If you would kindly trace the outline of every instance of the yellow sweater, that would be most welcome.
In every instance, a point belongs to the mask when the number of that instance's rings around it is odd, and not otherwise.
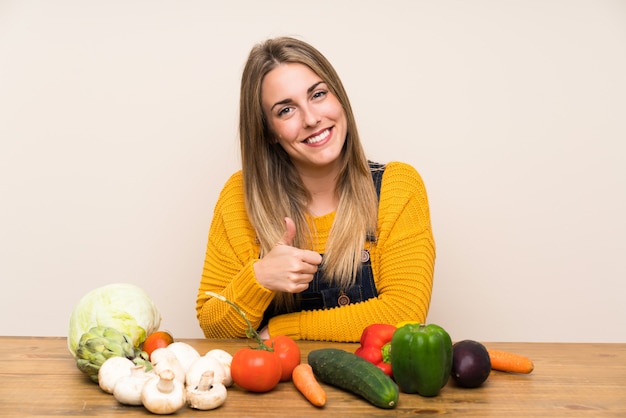
[[[432,289],[435,255],[435,245],[432,233],[426,189],[418,172],[410,165],[398,162],[388,163],[383,176],[379,206],[377,243],[368,245],[378,297],[362,302],[326,310],[296,312],[274,317],[269,322],[270,335],[286,335],[296,339],[348,342],[358,342],[364,327],[372,323],[396,323],[409,320],[425,322],[428,311]],[[204,294],[208,290],[221,294],[241,308],[254,327],[258,327],[275,293],[264,288],[256,281],[253,265],[258,259],[259,246],[255,241],[255,232],[248,219],[244,205],[242,172],[236,172],[226,183],[217,202],[209,234],[205,262],[196,305],[199,324],[207,338],[222,338],[245,337],[246,322],[230,305]],[[334,217],[333,213],[314,219],[320,247],[314,250],[322,253]]]

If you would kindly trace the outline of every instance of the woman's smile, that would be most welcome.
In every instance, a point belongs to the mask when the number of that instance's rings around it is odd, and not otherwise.
[[[314,135],[308,138],[304,141],[306,144],[319,146],[324,144],[330,139],[331,133],[331,129],[324,129],[321,133],[317,134]]]

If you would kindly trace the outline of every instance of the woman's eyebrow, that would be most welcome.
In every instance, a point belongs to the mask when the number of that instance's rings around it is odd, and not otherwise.
[[[318,81],[318,82],[312,85],[307,91],[309,94],[315,90],[320,84],[324,84],[324,81]]]
[[[293,102],[293,99],[289,98],[287,98],[282,100],[275,103],[270,109],[270,110],[274,109],[274,107],[287,104]],[[324,81],[319,81],[310,86],[307,90],[307,94],[309,94],[315,90],[320,84],[324,84]]]
[[[272,110],[277,106],[281,106],[292,102],[293,100],[289,98],[276,102],[270,109],[271,110]]]

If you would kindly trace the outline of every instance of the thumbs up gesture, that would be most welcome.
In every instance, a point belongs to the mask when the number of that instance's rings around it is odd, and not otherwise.
[[[296,232],[296,228],[295,224],[291,218],[287,217],[285,219],[285,232],[280,241],[276,245],[283,245],[292,246],[293,241],[295,238]]]
[[[279,241],[270,252],[254,264],[254,269],[257,281],[264,287],[270,290],[292,293],[298,293],[307,289],[322,260],[321,254],[313,251],[300,249],[292,246],[296,233],[296,226],[291,218],[285,217],[285,232]]]

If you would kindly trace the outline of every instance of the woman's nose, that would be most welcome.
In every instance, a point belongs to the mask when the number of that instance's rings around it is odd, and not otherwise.
[[[321,117],[319,115],[316,111],[314,107],[310,106],[309,106],[305,108],[302,108],[303,114],[303,125],[305,128],[308,127],[312,127],[317,125],[321,121]]]

